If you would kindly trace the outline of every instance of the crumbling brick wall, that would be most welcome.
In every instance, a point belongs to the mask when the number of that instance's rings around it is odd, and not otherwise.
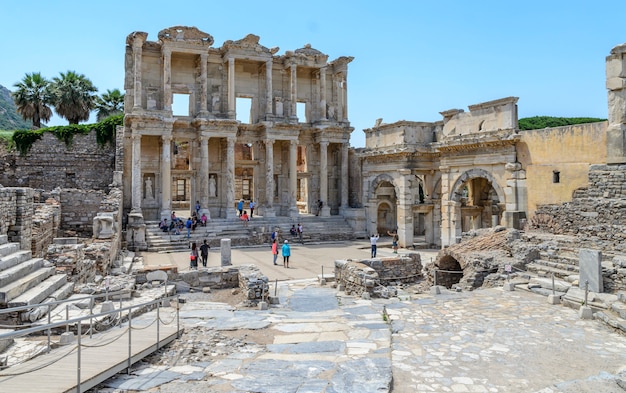
[[[57,234],[60,227],[61,209],[61,205],[55,200],[51,199],[44,203],[35,205],[35,209],[33,217],[33,221],[31,249],[33,257],[45,257],[48,246],[52,243]]]
[[[74,135],[71,146],[67,146],[51,133],[44,133],[41,139],[33,143],[29,152],[24,156],[20,156],[17,151],[3,152],[0,156],[0,165],[3,169],[0,173],[0,185],[16,187],[28,187],[50,191],[57,187],[102,190],[106,190],[112,182],[115,162],[115,147],[110,145],[101,146],[97,144],[95,130],[88,134],[82,135]]]
[[[21,250],[29,250],[31,245],[33,212],[34,212],[33,201],[34,193],[32,189],[26,188],[13,188],[0,186],[0,235],[8,234],[8,241],[20,243]]]

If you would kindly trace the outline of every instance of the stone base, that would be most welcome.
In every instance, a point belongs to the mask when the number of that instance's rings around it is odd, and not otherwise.
[[[115,308],[113,302],[109,301],[106,301],[101,304],[100,314],[101,313],[103,313],[113,311]]]
[[[590,306],[581,306],[579,310],[579,317],[582,319],[592,319],[593,317],[593,312]]]
[[[274,305],[276,304],[280,304],[280,302],[279,297],[275,296],[269,296],[268,301],[269,299],[269,303]]]
[[[263,301],[262,301],[258,303],[258,309],[261,310],[267,310],[268,308],[268,303]]]
[[[506,291],[514,291],[515,289],[515,284],[511,282],[505,282],[505,284],[503,286],[503,290]]]
[[[555,305],[560,304],[560,300],[561,300],[559,295],[555,295],[551,294],[548,297],[548,304]]]
[[[66,345],[73,344],[75,340],[75,336],[74,333],[70,332],[64,332],[66,333],[62,333],[60,336],[59,344],[62,346]]]
[[[261,215],[265,218],[272,218],[276,217],[276,213],[273,207],[267,207],[263,209],[263,214]]]
[[[430,288],[430,294],[433,295],[437,295],[441,294],[443,286],[438,286],[438,285]]]

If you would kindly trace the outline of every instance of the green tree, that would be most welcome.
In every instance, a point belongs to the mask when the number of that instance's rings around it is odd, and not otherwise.
[[[121,114],[123,113],[124,105],[124,101],[125,95],[121,93],[119,89],[111,90],[107,89],[107,92],[102,94],[101,97],[96,97],[95,102],[95,108],[97,112],[97,121],[101,121],[111,116]]]
[[[16,91],[11,93],[13,99],[16,105],[17,111],[25,120],[31,120],[34,128],[41,128],[41,122],[48,122],[52,115],[52,110],[50,106],[53,102],[53,95],[50,88],[50,82],[39,73],[34,72],[30,74],[27,73],[22,80],[13,86],[17,88]]]
[[[77,124],[81,121],[85,121],[89,119],[90,112],[94,108],[97,89],[85,75],[76,73],[75,71],[67,71],[65,74],[61,72],[59,77],[54,77],[51,86],[54,97],[54,107],[58,115],[68,120],[70,124]]]

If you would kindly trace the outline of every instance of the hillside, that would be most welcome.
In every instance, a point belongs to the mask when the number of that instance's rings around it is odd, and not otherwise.
[[[6,130],[29,129],[33,126],[30,121],[24,121],[17,111],[9,90],[0,84],[0,130]]]

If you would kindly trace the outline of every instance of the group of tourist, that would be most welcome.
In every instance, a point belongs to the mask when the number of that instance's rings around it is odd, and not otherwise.
[[[210,249],[210,245],[208,245],[207,240],[204,240],[202,245],[199,247],[197,247],[196,242],[192,242],[191,246],[190,259],[190,270],[198,270],[198,259],[200,259],[203,267],[207,267],[208,257],[208,250]]]
[[[272,244],[273,264],[278,266],[277,262],[278,254],[279,256],[278,239],[279,233],[277,229],[272,232],[271,236]],[[291,250],[289,242],[286,238],[280,250],[280,254],[281,252],[283,256],[283,268],[289,268],[289,259],[291,255]]]
[[[252,200],[250,200],[249,205],[250,215],[248,216],[247,211],[244,210],[244,201],[245,200],[241,199],[240,200],[237,204],[237,209],[238,215],[241,219],[244,214],[248,217],[247,222],[248,221],[252,218],[254,214],[254,210],[257,204]]]
[[[187,238],[190,238],[191,231],[195,230],[198,225],[206,227],[208,219],[204,212],[199,219],[198,216],[198,210],[194,211],[190,217],[185,221],[177,217],[175,212],[173,211],[170,216],[170,221],[165,217],[159,224],[159,228],[164,232],[168,233],[172,233],[172,231],[174,235],[180,235],[186,228],[187,232]]]

